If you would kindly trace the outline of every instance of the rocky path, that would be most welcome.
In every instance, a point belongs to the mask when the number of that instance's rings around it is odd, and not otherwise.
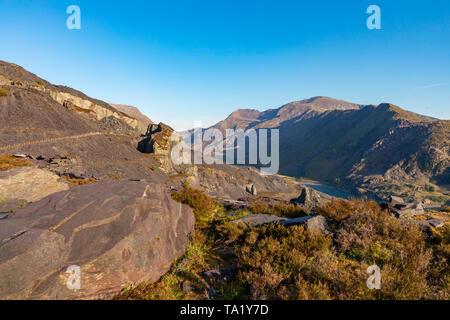
[[[21,147],[40,144],[49,143],[65,140],[72,139],[77,139],[94,136],[101,135],[117,136],[128,137],[128,135],[103,132],[92,132],[88,133],[76,135],[58,137],[53,138],[31,141],[18,144],[15,144],[0,146],[0,151]]]

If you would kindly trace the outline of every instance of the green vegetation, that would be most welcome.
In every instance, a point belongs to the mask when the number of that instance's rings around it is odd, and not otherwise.
[[[202,192],[198,190],[191,188],[189,182],[185,181],[183,183],[183,189],[172,194],[172,198],[177,201],[187,205],[193,209],[196,219],[196,225],[200,224],[204,227],[204,223],[210,221],[213,213],[219,206],[217,202],[206,195]]]
[[[446,203],[450,200],[450,197],[444,195],[440,195],[438,196],[429,196],[425,197],[427,198],[434,202],[441,203],[445,204]]]
[[[35,82],[39,85],[42,85],[44,83],[40,80],[38,80]]]
[[[8,95],[8,94],[7,90],[3,89],[0,89],[0,97],[4,97]]]
[[[0,155],[0,171],[6,171],[19,167],[30,166],[34,165],[33,164],[29,159],[17,158],[12,155],[9,155],[4,154]]]
[[[202,272],[216,268],[235,268],[237,272],[231,281],[214,283],[219,299],[450,299],[450,270],[448,261],[450,256],[450,230],[448,226],[440,233],[428,239],[415,225],[405,223],[384,211],[374,202],[334,200],[316,209],[318,213],[326,217],[334,236],[325,236],[307,231],[302,226],[286,227],[275,224],[266,226],[258,229],[231,223],[221,206],[199,191],[191,188],[186,181],[183,190],[173,193],[173,198],[192,207],[197,221],[196,232],[184,257],[176,262],[168,273],[155,284],[144,284],[125,290],[117,299],[204,299],[203,293],[207,288]],[[368,266],[377,264],[382,270],[382,290],[368,290],[366,283]],[[291,206],[281,205],[265,206],[257,202],[247,213],[263,208],[263,212],[275,212],[279,215],[294,216],[305,213],[299,211],[294,214]],[[191,284],[200,290],[187,293],[183,291],[183,283]],[[222,251],[228,251],[229,255],[222,255]]]
[[[1,198],[0,199],[0,203],[5,202],[5,199]]]
[[[156,166],[152,166],[151,169],[152,171],[156,171],[157,169],[157,167]]]

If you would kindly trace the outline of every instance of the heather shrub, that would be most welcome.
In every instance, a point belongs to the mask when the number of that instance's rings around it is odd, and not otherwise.
[[[176,201],[180,202],[187,205],[193,209],[196,219],[198,223],[204,222],[209,220],[214,212],[218,205],[217,202],[200,191],[190,187],[189,183],[185,181],[183,184],[183,188],[179,191],[172,193],[172,198]]]
[[[278,225],[269,225],[258,230],[251,228],[243,229],[238,239],[234,241],[233,245],[238,262],[239,278],[248,289],[251,299],[318,299],[349,298],[365,289],[365,275],[360,264],[335,256],[332,252],[332,238],[305,231],[303,227],[294,227],[288,228]],[[225,234],[231,241],[230,234]]]
[[[430,271],[428,276],[428,280],[430,284],[433,293],[430,298],[450,300],[450,296],[450,234],[450,227],[448,224],[438,236],[438,243],[433,246],[433,256],[432,261],[430,265]]]
[[[448,243],[450,231],[443,232],[438,246],[433,245],[416,226],[402,221],[390,215],[373,202],[335,200],[318,209],[334,226],[335,230],[333,238],[307,232],[301,227],[286,227],[278,225],[271,225],[259,229],[247,228],[229,223],[219,227],[222,242],[232,247],[237,258],[240,279],[252,299],[411,299],[448,298],[449,279],[448,258],[450,252]],[[366,271],[369,266],[376,264],[381,268],[382,283],[381,290],[368,290],[366,283],[369,276]]]
[[[371,202],[353,201],[352,206],[358,209],[346,219],[341,221],[336,228],[335,245],[336,253],[343,255],[348,259],[368,265],[377,265],[382,269],[383,283],[382,288],[378,294],[380,298],[397,299],[415,299],[426,298],[428,293],[427,272],[432,256],[432,251],[427,244],[424,234],[416,226],[402,221],[392,216],[386,211],[381,210],[378,206],[373,206]]]
[[[32,166],[33,164],[29,159],[19,158],[15,157],[12,155],[1,154],[3,155],[0,155],[0,171],[6,171],[19,167]]]

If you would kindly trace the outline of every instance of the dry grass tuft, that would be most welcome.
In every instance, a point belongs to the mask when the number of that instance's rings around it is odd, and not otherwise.
[[[99,182],[100,180],[92,178],[87,179],[73,178],[64,175],[60,177],[62,178],[70,183],[75,186],[85,185],[93,183]]]
[[[9,155],[3,154],[1,155],[0,156],[0,171],[7,171],[18,167],[33,166],[33,163],[28,159],[14,157],[13,155]]]

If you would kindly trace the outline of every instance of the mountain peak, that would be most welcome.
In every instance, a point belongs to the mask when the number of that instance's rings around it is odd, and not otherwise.
[[[381,103],[375,108],[385,111],[393,113],[395,119],[400,119],[407,120],[413,122],[433,121],[437,121],[438,119],[422,115],[405,110],[393,104],[389,103]]]
[[[256,119],[261,113],[261,112],[255,109],[239,109],[230,114],[231,115],[227,118],[234,119]]]

